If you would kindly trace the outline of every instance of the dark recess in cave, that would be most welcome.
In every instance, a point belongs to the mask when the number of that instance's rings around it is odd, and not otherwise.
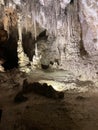
[[[81,39],[80,44],[80,56],[83,57],[83,56],[88,57],[88,54],[86,50],[85,49],[84,44],[83,46],[83,41]]]
[[[9,38],[6,31],[2,29],[1,31],[0,29],[0,38],[1,36],[0,43],[0,59],[3,59],[4,61],[5,62],[1,65],[6,69],[4,70],[9,70],[14,68],[17,67],[18,67],[18,63],[17,48],[17,35],[16,34],[17,30],[15,33],[15,30],[11,31],[10,35],[9,33]]]
[[[73,4],[74,2],[74,0],[71,0],[70,4]]]
[[[89,55],[87,51],[85,49],[82,38],[83,38],[82,34],[82,30],[80,36],[81,37],[80,44],[80,49],[79,47],[80,51],[80,55],[83,59],[83,57],[88,57]]]
[[[45,70],[47,70],[49,67],[49,65],[47,65],[41,64],[41,68]]]
[[[23,31],[22,37],[23,37],[22,41],[23,39],[23,47],[24,51],[27,55],[28,56],[30,61],[32,61],[33,55],[35,55],[35,43],[36,43],[41,40],[47,40],[48,36],[46,34],[46,30],[42,31],[37,37],[35,41],[35,39],[32,35],[32,33],[31,32],[27,32],[25,28]]]
[[[36,50],[34,50],[35,46],[35,40],[33,36],[32,38],[32,33],[30,32],[26,32],[25,28],[23,32],[24,32],[22,35],[23,40],[22,38],[23,42],[23,47],[24,51],[27,55],[28,56],[30,61],[32,61],[32,58],[35,53],[34,51]]]
[[[64,13],[66,16],[67,14],[67,8],[65,8]]]
[[[47,40],[48,36],[46,34],[46,30],[43,31],[37,36],[37,40],[35,41],[43,40]]]

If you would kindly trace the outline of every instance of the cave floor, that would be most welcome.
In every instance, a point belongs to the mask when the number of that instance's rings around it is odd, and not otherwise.
[[[18,71],[19,70],[14,70],[4,73],[0,73],[0,109],[2,109],[2,115],[0,125],[0,130],[98,130],[98,90],[96,85],[91,81],[80,81],[72,74],[66,71],[54,71],[56,72],[50,71],[32,71],[28,74],[23,73]],[[55,89],[62,91],[63,89],[64,93],[64,99],[50,99],[33,93],[29,93],[25,95],[29,99],[25,102],[19,103],[15,103],[14,100],[15,95],[21,90],[21,87],[24,79],[25,79],[27,78],[29,82],[39,81],[40,82],[46,82],[51,84],[55,86]]]

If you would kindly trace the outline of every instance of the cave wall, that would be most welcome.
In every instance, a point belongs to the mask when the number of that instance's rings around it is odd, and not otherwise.
[[[3,13],[3,7],[11,8],[15,8],[14,9],[16,13],[21,15],[21,22],[23,37],[23,45],[24,51],[27,55],[28,56],[30,61],[32,60],[34,54],[35,48],[35,43],[37,43],[39,52],[42,56],[41,61],[42,64],[46,64],[47,66],[50,62],[54,62],[57,61],[59,66],[64,69],[71,68],[70,65],[71,63],[74,67],[73,61],[75,63],[82,62],[83,58],[87,57],[85,56],[90,56],[92,57],[98,53],[97,49],[98,43],[98,21],[97,23],[98,17],[97,13],[98,11],[98,5],[96,0],[91,0],[93,1],[87,0],[54,0],[41,0],[35,1],[37,0],[21,0],[17,1],[13,0],[9,1],[7,0],[6,1],[5,5],[2,5],[0,9],[1,9]],[[39,38],[41,33],[45,31],[46,29],[46,34],[40,38]],[[4,19],[4,14],[2,13],[0,14]],[[18,16],[14,14],[12,15],[16,16],[15,19]],[[2,24],[2,19],[0,19],[0,20]],[[17,19],[16,21],[16,27],[17,25]],[[72,61],[72,63],[69,62]],[[12,20],[14,19],[9,19]],[[68,65],[66,64],[69,63]]]
[[[80,6],[79,7],[80,11],[79,16],[80,14],[80,19],[82,28],[83,40],[85,48],[89,54],[91,56],[98,55],[98,1],[94,0],[90,1],[92,0],[85,0],[87,1],[81,0],[79,3]]]

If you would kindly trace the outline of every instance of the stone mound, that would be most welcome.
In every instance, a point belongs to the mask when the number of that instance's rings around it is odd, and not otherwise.
[[[27,79],[26,78],[23,82],[23,88],[22,92],[26,94],[27,93],[33,92],[37,94],[42,95],[49,98],[58,99],[63,99],[64,97],[64,93],[62,92],[55,91],[51,85],[48,85],[45,83],[42,84],[38,82],[28,83]]]

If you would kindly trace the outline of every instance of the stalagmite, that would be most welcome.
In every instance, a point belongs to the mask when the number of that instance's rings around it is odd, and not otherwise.
[[[35,45],[35,55],[33,57],[32,64],[31,62],[32,67],[31,65],[32,69],[36,69],[41,68],[41,64],[40,59],[41,61],[41,55],[39,55],[38,51],[37,42]]]
[[[35,54],[37,58],[38,56],[38,51],[37,42],[35,45]]]
[[[62,31],[59,32],[62,34],[57,35],[58,39],[57,37],[58,43],[58,47],[60,55],[60,67],[63,67],[63,65],[65,62],[65,49],[66,43],[65,38],[62,32]]]
[[[18,44],[17,53],[18,51],[18,56],[19,62],[18,60],[19,66],[21,71],[25,72],[29,72],[30,71],[28,67],[27,69],[27,65],[29,64],[29,59],[25,53],[24,52],[22,44],[22,34],[21,21],[21,16],[22,15],[18,14],[18,33],[19,37]]]

